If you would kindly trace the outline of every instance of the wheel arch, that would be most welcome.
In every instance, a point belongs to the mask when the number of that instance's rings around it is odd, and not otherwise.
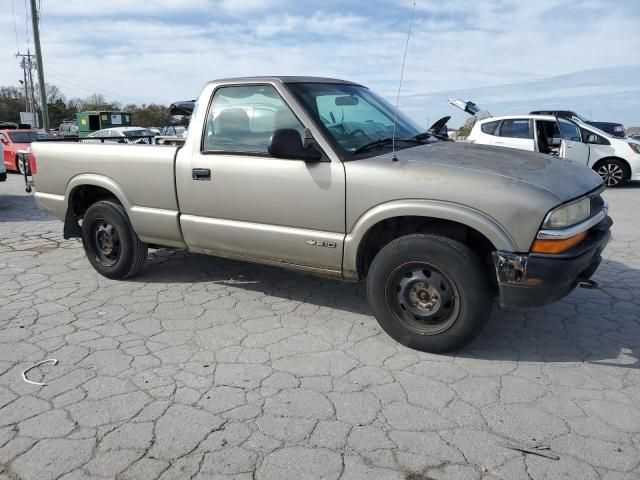
[[[597,170],[601,165],[607,161],[611,160],[615,160],[621,162],[626,169],[627,179],[631,174],[631,166],[629,162],[625,159],[621,157],[613,156],[608,156],[598,160],[593,164],[592,169],[597,172]]]
[[[64,238],[81,237],[81,230],[78,222],[90,206],[98,201],[110,199],[121,205],[129,215],[131,206],[131,202],[125,194],[121,186],[111,178],[93,174],[84,174],[75,177],[69,182],[66,188],[65,195],[67,202],[64,224]]]
[[[368,264],[379,250],[390,241],[403,235],[413,233],[436,233],[468,243],[475,242],[483,249],[518,251],[515,242],[498,222],[484,214],[469,207],[442,202],[415,200],[384,203],[373,208],[360,217],[349,234],[345,237],[343,268],[346,278],[361,278],[366,275]]]

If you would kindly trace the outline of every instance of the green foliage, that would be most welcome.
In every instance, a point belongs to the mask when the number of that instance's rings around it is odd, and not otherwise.
[[[102,94],[94,94],[84,98],[75,98],[67,99],[56,86],[47,84],[47,101],[51,128],[57,128],[64,119],[74,118],[77,112],[89,110],[115,111],[122,110],[132,113],[133,122],[135,126],[150,127],[163,127],[171,122],[171,117],[167,112],[167,106],[155,104],[131,104],[123,106],[117,102],[108,101]],[[7,121],[18,123],[20,119],[19,115],[20,111],[25,111],[25,104],[24,91],[16,87],[0,87],[0,122]]]
[[[0,87],[0,122],[7,121],[18,123],[20,122],[19,113],[20,111],[24,111],[25,105],[24,94],[17,87]]]

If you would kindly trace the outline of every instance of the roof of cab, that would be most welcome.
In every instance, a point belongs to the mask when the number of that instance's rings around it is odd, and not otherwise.
[[[215,83],[254,82],[258,83],[263,82],[302,83],[324,83],[345,84],[362,86],[354,82],[338,79],[321,77],[305,76],[257,76],[255,77],[243,77],[227,78],[210,81],[210,84]]]

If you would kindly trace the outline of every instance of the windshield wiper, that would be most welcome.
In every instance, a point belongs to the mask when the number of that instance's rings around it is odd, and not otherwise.
[[[365,144],[359,147],[351,153],[357,154],[370,149],[381,146],[387,145],[393,143],[393,139],[390,137],[384,137]],[[420,144],[424,143],[422,139],[413,137],[415,138],[404,139],[400,139],[396,138],[395,141],[396,143],[400,142],[409,143]]]

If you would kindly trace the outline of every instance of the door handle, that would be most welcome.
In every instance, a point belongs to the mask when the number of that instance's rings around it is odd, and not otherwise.
[[[192,179],[195,180],[210,180],[211,178],[211,173],[210,169],[199,168],[195,168],[193,169],[192,170]]]

